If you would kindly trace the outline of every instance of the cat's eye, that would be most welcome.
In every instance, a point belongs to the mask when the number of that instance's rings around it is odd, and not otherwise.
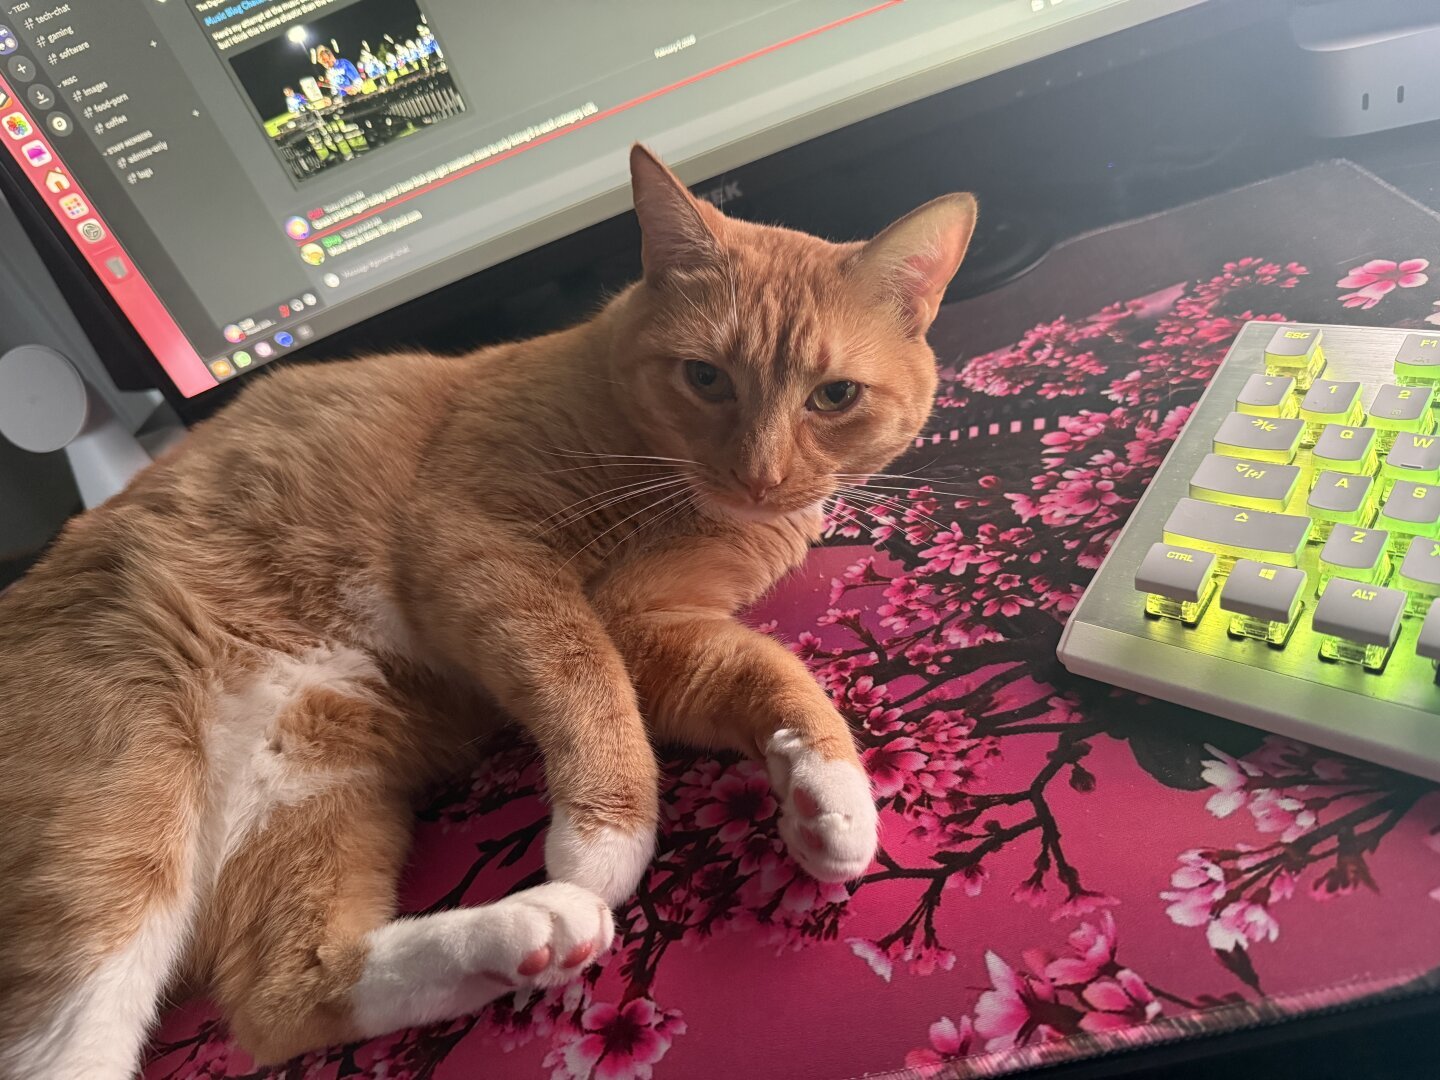
[[[700,397],[708,401],[716,402],[728,400],[734,397],[734,387],[729,375],[718,367],[705,361],[687,360],[685,364],[685,373],[687,381]]]
[[[844,411],[853,405],[859,394],[860,388],[858,383],[848,380],[839,380],[822,385],[813,392],[808,402],[809,407],[817,411],[833,413]]]

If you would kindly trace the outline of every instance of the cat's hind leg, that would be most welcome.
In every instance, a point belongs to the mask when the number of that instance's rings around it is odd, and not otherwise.
[[[468,1014],[514,989],[567,982],[606,951],[614,935],[610,912],[597,896],[570,884],[545,884],[487,905],[410,918],[393,918],[394,890],[409,839],[410,813],[403,801],[346,784],[273,812],[263,829],[229,861],[219,883],[201,947],[207,951],[215,995],[239,1043],[262,1063],[283,1061],[303,1052]]]

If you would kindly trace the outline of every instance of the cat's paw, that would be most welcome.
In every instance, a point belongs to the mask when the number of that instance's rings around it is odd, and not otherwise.
[[[557,803],[553,808],[545,846],[545,861],[548,874],[552,879],[576,884],[597,894],[609,905],[616,906],[633,896],[654,854],[656,846],[656,831],[654,825],[643,825],[629,832],[606,824],[587,829],[579,827],[572,812],[565,804]]]
[[[772,736],[764,754],[771,782],[783,802],[779,830],[790,854],[813,878],[830,883],[858,878],[872,864],[877,846],[878,819],[868,777],[860,765],[848,760],[826,760],[797,732],[783,728]]]
[[[606,952],[614,939],[614,924],[610,910],[598,895],[575,885],[552,881],[521,892],[480,910],[488,916],[482,932],[491,936],[487,943],[492,954],[479,974],[508,987],[547,987],[567,983]]]

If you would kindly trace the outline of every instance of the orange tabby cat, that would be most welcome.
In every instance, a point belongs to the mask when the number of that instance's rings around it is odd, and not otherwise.
[[[651,739],[742,750],[764,759],[783,805],[781,832],[791,854],[811,875],[834,882],[861,875],[875,852],[877,814],[846,723],[792,653],[732,618],[801,561],[839,482],[884,468],[921,430],[937,381],[925,333],[972,234],[975,201],[959,194],[928,203],[866,244],[837,245],[780,228],[738,222],[699,202],[650,154],[637,146],[631,161],[645,276],[589,321],[566,331],[457,358],[413,354],[275,371],[105,506],[73,522],[48,556],[0,604],[0,1077],[28,1080],[104,1080],[132,1075],[162,994],[201,989],[215,997],[240,1043],[263,1061],[467,1013],[516,988],[557,984],[598,958],[612,942],[611,905],[631,895],[655,847],[658,771]],[[495,713],[514,717],[540,745],[553,809],[544,855],[552,882],[481,907],[395,920],[395,891],[418,791],[461,767]]]

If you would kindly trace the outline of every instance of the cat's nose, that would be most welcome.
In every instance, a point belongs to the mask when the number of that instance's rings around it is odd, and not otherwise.
[[[778,470],[765,470],[761,472],[742,475],[739,471],[732,469],[732,474],[740,484],[751,496],[756,503],[762,503],[767,496],[782,484],[786,478],[779,474]]]

